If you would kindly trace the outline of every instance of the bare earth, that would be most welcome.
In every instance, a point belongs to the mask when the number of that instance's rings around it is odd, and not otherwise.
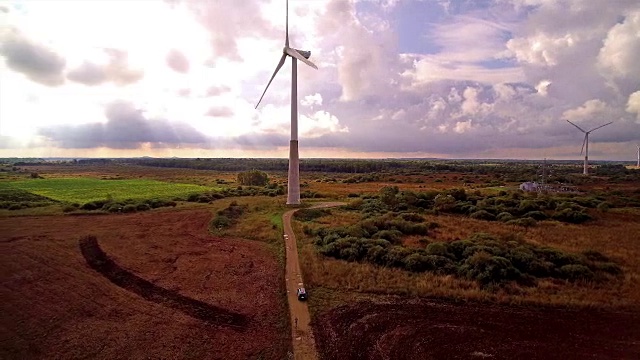
[[[326,359],[539,359],[557,359],[562,360],[577,359],[640,359],[640,316],[637,312],[564,309],[557,308],[469,303],[457,304],[441,300],[433,301],[421,300],[417,301],[400,301],[382,304],[362,302],[335,308],[321,315],[313,322],[321,358]]]
[[[265,244],[253,241],[215,238],[208,234],[206,228],[211,216],[210,211],[200,209],[116,215],[24,217],[0,218],[0,337],[0,358],[59,359],[91,358],[104,359],[169,358],[242,359],[284,359],[290,349],[290,331],[282,320],[285,316],[282,276],[275,257]],[[79,241],[83,235],[96,235],[97,245],[87,244],[81,253]]]

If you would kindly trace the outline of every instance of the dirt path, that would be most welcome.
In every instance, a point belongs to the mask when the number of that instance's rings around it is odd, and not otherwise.
[[[285,278],[290,314],[290,321],[292,326],[294,359],[314,360],[318,358],[317,352],[315,346],[315,342],[310,324],[310,316],[307,304],[298,300],[296,292],[297,288],[304,285],[300,269],[296,239],[291,224],[291,218],[298,209],[287,211],[283,216],[283,221],[285,238],[286,254],[286,271]],[[344,203],[331,202],[329,203],[322,203],[314,206],[311,208],[324,208],[344,205]]]

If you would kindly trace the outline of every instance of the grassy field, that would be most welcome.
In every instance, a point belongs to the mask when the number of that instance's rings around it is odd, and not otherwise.
[[[52,178],[50,179],[42,179],[24,180],[0,183],[0,190],[15,189],[26,191],[30,193],[46,197],[54,200],[75,203],[83,203],[110,198],[114,200],[162,198],[171,198],[185,196],[189,194],[212,190],[212,188],[190,184],[170,183],[153,180],[103,180],[87,178]]]

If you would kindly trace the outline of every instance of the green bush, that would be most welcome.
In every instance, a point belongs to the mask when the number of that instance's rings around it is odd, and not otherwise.
[[[525,218],[516,219],[508,221],[507,222],[508,225],[512,225],[517,226],[524,227],[526,228],[533,227],[537,224],[535,220],[529,217],[525,217]]]
[[[435,243],[430,243],[426,248],[426,253],[430,255],[435,255],[445,257],[454,257],[454,255],[449,252],[449,247],[446,243],[440,242],[433,242]]]
[[[570,223],[579,224],[591,220],[591,217],[587,214],[583,212],[566,208],[555,212],[552,217],[556,220]]]
[[[521,273],[515,268],[513,266],[509,260],[503,257],[493,256],[491,254],[481,251],[468,258],[460,268],[459,272],[469,279],[477,280],[480,284],[487,285],[493,283],[497,284],[512,280],[517,280],[521,277]]]
[[[136,206],[136,210],[139,211],[146,211],[151,210],[151,206],[145,203],[141,203]]]
[[[492,221],[496,219],[496,217],[492,214],[487,211],[483,210],[479,210],[471,214],[470,217],[475,219]]]
[[[571,281],[584,280],[589,280],[593,278],[594,274],[587,266],[576,264],[568,264],[570,265],[565,265],[561,267],[559,273],[561,277]]]
[[[523,215],[523,218],[531,218],[537,221],[540,221],[548,219],[548,216],[544,213],[540,211],[530,211]]]
[[[122,209],[122,212],[125,213],[131,213],[136,211],[136,206],[131,204],[127,204],[129,205],[125,205]]]
[[[507,222],[514,219],[514,217],[511,213],[507,212],[502,212],[498,214],[496,218],[497,220],[503,222]]]

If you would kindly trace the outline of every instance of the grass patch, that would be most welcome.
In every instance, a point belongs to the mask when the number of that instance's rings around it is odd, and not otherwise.
[[[0,183],[0,189],[21,190],[33,194],[49,198],[54,200],[72,203],[85,203],[110,198],[114,200],[139,199],[184,197],[192,193],[209,191],[211,188],[191,184],[171,183],[152,180],[133,179],[121,180],[103,180],[87,178],[53,178],[51,179],[42,179],[24,180]]]

